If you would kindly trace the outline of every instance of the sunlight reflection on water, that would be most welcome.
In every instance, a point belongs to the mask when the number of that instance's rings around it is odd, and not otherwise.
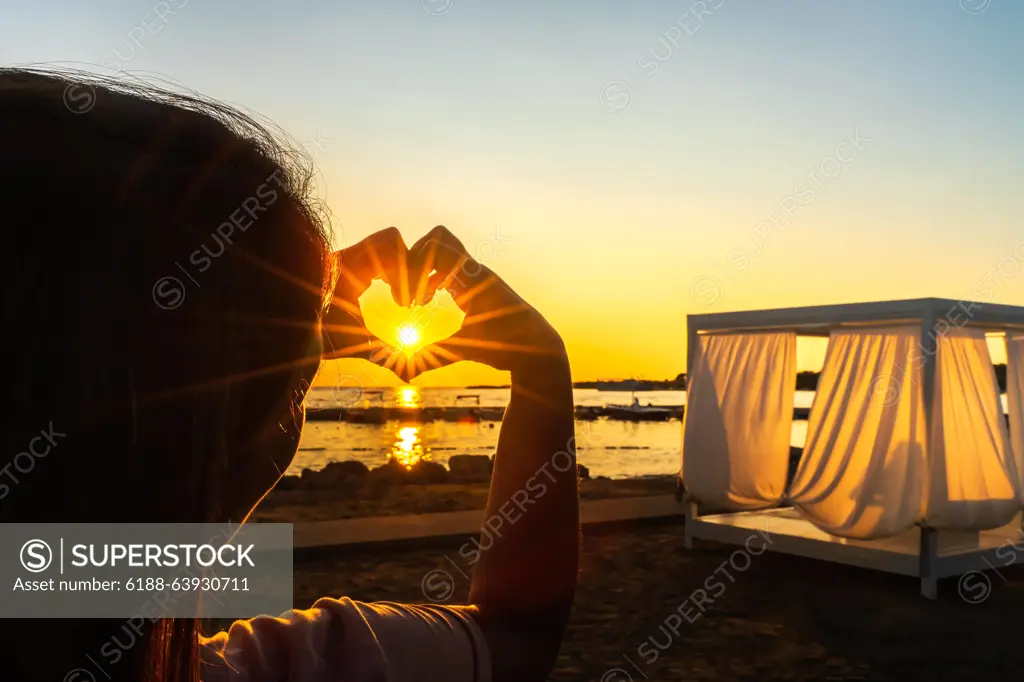
[[[389,454],[389,458],[396,460],[408,469],[422,459],[430,459],[425,455],[423,443],[420,437],[420,426],[404,426],[398,429],[395,442]]]

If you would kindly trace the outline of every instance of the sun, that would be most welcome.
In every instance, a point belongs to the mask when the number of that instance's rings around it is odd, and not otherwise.
[[[421,334],[418,328],[411,324],[406,323],[399,326],[397,332],[397,336],[400,346],[405,350],[413,350],[421,339]]]

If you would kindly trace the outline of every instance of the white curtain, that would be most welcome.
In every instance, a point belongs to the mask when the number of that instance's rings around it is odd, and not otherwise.
[[[930,445],[925,525],[939,529],[980,530],[1001,527],[1012,520],[1019,508],[1019,482],[992,361],[983,330],[955,329],[938,336],[932,428]]]
[[[796,335],[792,333],[758,333],[754,334],[711,334],[700,337],[694,365],[689,371],[684,425],[682,471],[684,484],[692,499],[713,509],[746,510],[772,507],[780,501],[786,485],[796,374]]]
[[[834,535],[862,540],[896,535],[912,527],[923,515],[923,485],[926,473],[926,424],[921,380],[920,325],[832,333],[808,424],[806,446],[788,497],[796,508],[813,524]]]
[[[1021,493],[1021,501],[1024,505],[1024,332],[1009,332],[1006,336],[1007,374],[1007,403],[1009,419],[1009,428],[1017,475],[1018,489]]]

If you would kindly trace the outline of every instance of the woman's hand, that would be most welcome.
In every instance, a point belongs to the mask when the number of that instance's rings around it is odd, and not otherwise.
[[[438,289],[447,289],[466,316],[461,329],[449,338],[417,352],[408,364],[410,378],[418,373],[463,360],[476,361],[514,374],[528,373],[544,367],[550,362],[565,359],[565,347],[560,337],[542,315],[526,302],[506,283],[488,268],[473,259],[459,240],[443,226],[437,226],[409,249],[409,273],[418,284],[413,293],[414,302],[427,303]]]
[[[382,278],[391,285],[393,296],[400,305],[409,305],[411,301],[408,272],[408,250],[398,229],[390,227],[373,234],[354,245],[334,254],[339,272],[330,307],[323,319],[324,359],[361,358],[377,362],[393,354],[393,350],[366,329],[358,300],[377,277]]]
[[[460,241],[445,227],[438,225],[408,250],[399,231],[393,227],[377,232],[337,254],[340,270],[330,309],[323,319],[324,359],[349,358],[367,359],[396,372],[403,379],[410,380],[421,373],[463,360],[475,361],[511,373],[529,385],[532,378],[547,376],[551,368],[567,368],[566,352],[561,338],[539,312],[527,303],[506,283],[488,268],[473,259]],[[366,330],[358,300],[376,278],[381,278],[390,285],[394,299],[401,306],[428,302],[438,289],[447,289],[466,316],[461,329],[452,336],[418,351],[408,359]]]

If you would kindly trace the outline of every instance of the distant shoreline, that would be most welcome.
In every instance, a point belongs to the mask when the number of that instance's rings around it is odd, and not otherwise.
[[[644,392],[673,390],[678,391],[686,391],[686,374],[684,373],[671,380],[636,380],[628,379],[585,381],[573,382],[573,389],[593,389],[607,391]],[[797,374],[795,390],[816,391],[820,372],[804,371]],[[511,385],[470,385],[463,387],[441,386],[420,386],[426,389],[476,390],[509,390]],[[994,367],[1000,392],[1006,393],[1007,364],[995,364]],[[397,388],[393,386],[381,386],[380,389]]]
[[[641,392],[645,391],[676,390],[686,391],[686,376],[685,372],[670,380],[656,380],[652,381],[638,380],[603,380],[574,382],[573,387],[581,389],[616,390]],[[802,371],[797,374],[795,390],[815,391],[821,372],[812,371]],[[994,368],[1001,393],[1006,393],[1007,364],[995,364]]]

